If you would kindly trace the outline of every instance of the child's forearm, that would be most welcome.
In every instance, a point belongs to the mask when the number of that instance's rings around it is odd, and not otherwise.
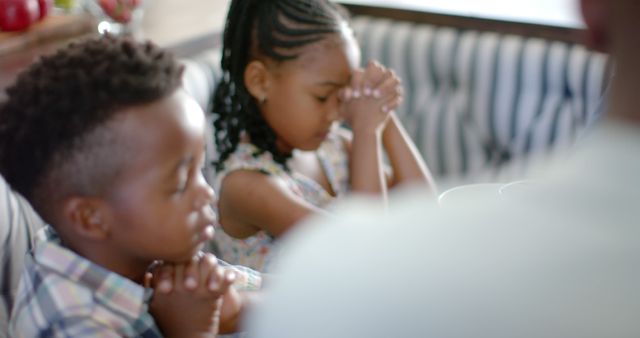
[[[391,114],[388,122],[383,132],[383,144],[390,162],[393,172],[391,186],[409,182],[422,183],[429,187],[435,194],[436,190],[432,176],[425,162],[409,136],[403,127],[395,114]]]
[[[371,130],[354,130],[352,143],[350,151],[350,166],[351,188],[354,192],[382,195],[384,200],[386,200],[386,186],[383,169],[382,160],[382,143],[379,131]]]

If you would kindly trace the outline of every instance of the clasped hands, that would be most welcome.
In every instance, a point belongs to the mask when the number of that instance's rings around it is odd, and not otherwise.
[[[375,61],[369,61],[365,69],[359,69],[354,72],[349,85],[341,90],[339,96],[342,103],[341,107],[341,111],[343,118],[355,133],[362,132],[379,132],[383,130],[385,125],[393,111],[402,103],[403,95],[403,91],[401,81],[394,72]]]
[[[154,293],[150,306],[150,312],[153,316],[158,326],[166,337],[216,337],[220,328],[227,318],[235,318],[240,311],[241,303],[238,293],[232,286],[237,277],[235,272],[220,266],[216,257],[209,253],[199,253],[190,262],[175,264],[165,263],[159,264],[152,268],[145,278],[145,286],[153,288]]]

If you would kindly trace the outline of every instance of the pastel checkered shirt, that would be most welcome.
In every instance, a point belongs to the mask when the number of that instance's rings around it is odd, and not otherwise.
[[[10,337],[163,337],[148,310],[148,302],[153,292],[122,276],[105,269],[61,246],[60,240],[51,227],[46,227],[36,235],[36,245],[32,253],[28,255],[11,316],[10,325]]]
[[[51,227],[45,227],[37,234],[35,248],[27,257],[10,321],[10,337],[163,337],[148,309],[148,303],[152,295],[152,289],[146,289],[140,285],[120,275],[105,269],[78,255],[61,245],[59,237]],[[238,289],[247,290],[260,288],[261,276],[252,270],[229,266],[238,272],[241,279],[240,285],[235,285]]]

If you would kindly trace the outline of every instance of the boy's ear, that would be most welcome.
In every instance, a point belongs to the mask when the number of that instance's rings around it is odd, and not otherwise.
[[[253,60],[246,66],[244,73],[244,78],[245,86],[251,95],[259,102],[263,102],[267,99],[267,95],[269,84],[270,84],[269,71],[265,64],[261,61],[257,60]]]
[[[104,239],[108,237],[109,231],[109,226],[106,220],[104,207],[104,203],[101,199],[90,197],[71,197],[64,202],[64,215],[70,227],[78,235],[82,237],[94,239]]]

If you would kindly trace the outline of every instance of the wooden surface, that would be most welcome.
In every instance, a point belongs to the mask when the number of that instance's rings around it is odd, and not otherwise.
[[[152,40],[161,46],[170,49],[179,57],[187,57],[218,45],[220,41],[220,34],[223,28],[229,0],[144,0],[144,12],[138,36]],[[0,101],[2,97],[3,89],[12,83],[18,73],[40,56],[53,51],[63,45],[75,39],[97,34],[96,23],[86,26],[88,17],[84,16],[80,19],[67,17],[51,17],[24,32],[14,33],[0,33]]]
[[[141,28],[143,37],[150,39],[162,46],[170,48],[177,48],[182,45],[222,31],[224,26],[229,0],[146,0]]]
[[[87,16],[81,15],[52,15],[32,26],[28,30],[21,32],[0,32],[0,56],[27,49],[33,46],[53,41],[76,37],[88,34],[93,30],[93,20]]]

